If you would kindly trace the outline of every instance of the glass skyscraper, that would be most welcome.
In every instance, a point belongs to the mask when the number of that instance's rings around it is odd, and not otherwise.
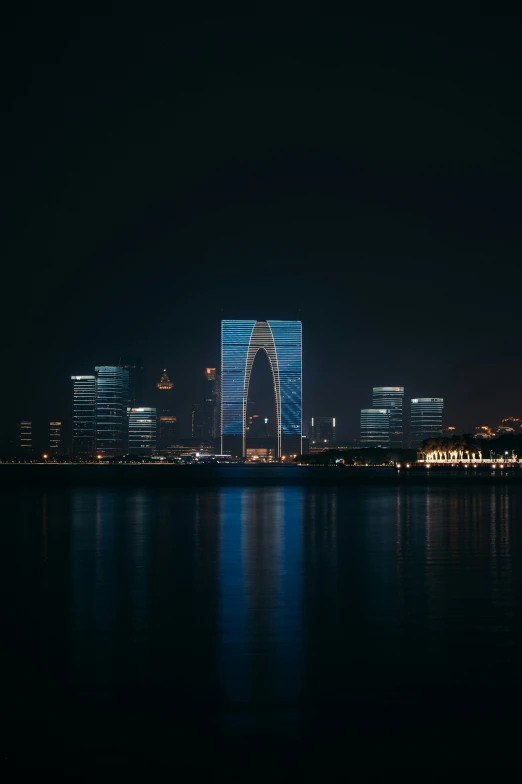
[[[390,417],[388,409],[379,409],[374,408],[370,409],[361,409],[361,431],[360,438],[361,446],[368,447],[378,447],[389,448],[390,444]]]
[[[32,450],[33,446],[32,426],[32,422],[27,420],[19,422],[19,431],[20,447],[24,453]]]
[[[222,451],[226,436],[242,437],[242,454],[245,455],[246,412],[250,379],[253,363],[259,350],[265,350],[271,367],[275,399],[277,444],[277,456],[281,456],[283,440],[292,436],[290,449],[301,450],[302,423],[302,326],[300,321],[223,320],[222,325],[221,419]]]
[[[135,455],[152,454],[156,449],[156,441],[157,421],[156,408],[144,407],[130,408],[128,412],[128,452]]]
[[[374,387],[372,404],[375,409],[386,409],[389,411],[390,425],[390,448],[403,448],[403,409],[404,387]]]
[[[416,398],[411,400],[411,428],[410,447],[415,448],[424,440],[430,438],[442,436],[443,398]]]
[[[129,370],[119,366],[96,366],[95,370],[96,382],[96,451],[105,454],[121,454],[126,451],[128,430],[127,423],[127,403],[129,396]]]
[[[92,455],[96,448],[96,377],[92,375],[77,375],[71,377],[73,388],[72,437],[73,455]]]

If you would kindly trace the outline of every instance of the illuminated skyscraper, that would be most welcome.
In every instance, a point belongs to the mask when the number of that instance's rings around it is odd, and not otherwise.
[[[51,421],[49,424],[49,448],[50,452],[57,453],[61,452],[62,446],[62,423],[58,421]]]
[[[94,454],[96,447],[96,377],[92,375],[78,375],[71,376],[73,387],[72,434],[72,444],[73,454],[77,456],[83,455],[87,456]]]
[[[375,409],[381,409],[385,408],[389,411],[390,421],[390,448],[403,448],[403,407],[404,387],[374,387],[372,404]]]
[[[378,447],[389,448],[390,444],[390,417],[388,409],[361,409],[361,434],[360,438],[361,446],[368,447]]]
[[[222,451],[226,446],[226,440],[230,437],[241,438],[241,453],[245,455],[246,410],[251,372],[255,358],[259,350],[265,350],[271,367],[275,399],[277,444],[277,456],[288,448],[298,454],[301,450],[302,426],[302,326],[300,321],[223,320],[222,325],[221,419]]]
[[[128,424],[127,417],[127,404],[129,393],[129,371],[119,366],[96,366],[95,370],[96,382],[96,451],[105,454],[123,454],[127,449]]]
[[[138,407],[128,409],[128,452],[132,455],[151,455],[156,449],[157,416],[155,408],[145,407]]]
[[[319,446],[329,446],[335,444],[336,438],[336,419],[331,417],[312,417],[310,421],[310,446],[318,447]]]
[[[167,373],[165,368],[160,379],[156,385],[157,389],[163,391],[171,391],[174,385],[171,381]]]
[[[425,439],[437,437],[442,435],[443,398],[417,398],[411,400],[411,428],[410,447],[415,448]]]

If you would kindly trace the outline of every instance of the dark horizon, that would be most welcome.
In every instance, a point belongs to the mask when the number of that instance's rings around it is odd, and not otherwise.
[[[444,422],[464,431],[522,414],[521,315],[519,304],[522,239],[519,210],[522,175],[518,89],[518,27],[514,17],[476,14],[465,18],[418,20],[336,16],[274,22],[257,14],[181,14],[175,21],[129,11],[99,15],[34,8],[5,19],[4,72],[9,74],[2,103],[5,144],[4,260],[8,295],[2,309],[5,380],[0,392],[5,426],[25,418],[41,423],[69,416],[71,375],[91,372],[96,364],[114,364],[122,354],[143,356],[146,388],[152,392],[164,366],[175,383],[178,415],[185,420],[200,388],[204,367],[219,366],[221,318],[300,319],[303,324],[303,416],[335,415],[341,440],[357,437],[360,409],[370,405],[373,385],[404,385],[406,397],[444,397]]]

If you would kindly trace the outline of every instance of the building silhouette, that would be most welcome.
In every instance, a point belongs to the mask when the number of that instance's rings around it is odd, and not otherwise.
[[[173,415],[160,415],[158,419],[159,432],[158,433],[158,443],[159,449],[167,451],[175,446],[179,445],[179,430],[177,417]]]
[[[121,356],[118,365],[128,371],[129,376],[128,391],[128,397],[126,404],[129,408],[143,406],[144,402],[143,383],[143,359],[139,357]]]
[[[336,442],[336,418],[328,417],[312,417],[310,420],[310,426],[309,430],[310,436],[310,447],[325,447],[334,445]]]
[[[442,435],[443,402],[443,398],[415,398],[411,400],[411,411],[410,447],[415,448],[425,439],[437,437]]]
[[[372,405],[374,409],[386,409],[389,411],[390,425],[390,448],[403,448],[404,442],[403,417],[403,409],[404,387],[373,387],[373,394]]]
[[[300,321],[223,320],[222,326],[221,411],[221,451],[230,447],[231,451],[246,456],[246,420],[248,393],[252,367],[257,354],[261,350],[265,351],[271,367],[275,398],[277,453],[278,458],[285,452],[301,453],[302,427],[302,326]]]
[[[195,403],[192,405],[191,416],[191,435],[192,439],[196,439],[201,441],[203,438],[203,426],[202,403]]]
[[[204,374],[204,393],[201,416],[202,416],[202,435],[203,439],[208,441],[216,439],[219,435],[219,395],[218,380],[216,372],[216,368],[206,368]]]
[[[378,447],[389,448],[390,444],[390,417],[388,409],[381,409],[371,408],[371,409],[361,409],[360,434],[360,440],[361,446],[368,447]]]

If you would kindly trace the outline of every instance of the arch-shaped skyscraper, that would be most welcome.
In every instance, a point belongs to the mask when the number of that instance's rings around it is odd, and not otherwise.
[[[245,455],[246,413],[250,378],[253,364],[258,351],[262,349],[266,352],[271,367],[276,408],[277,455],[281,457],[282,443],[285,436],[292,436],[297,449],[301,449],[302,421],[302,326],[300,321],[223,320],[222,325],[221,402],[221,448],[223,452],[223,439],[227,436],[242,436],[242,454]]]

